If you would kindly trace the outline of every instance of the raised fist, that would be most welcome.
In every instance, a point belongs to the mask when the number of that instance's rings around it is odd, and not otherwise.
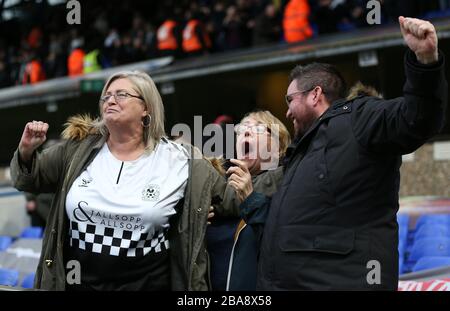
[[[436,62],[438,59],[438,41],[435,27],[430,22],[414,18],[406,18],[400,15],[399,19],[400,27],[404,39],[409,48],[416,54],[417,60],[421,63],[426,64]]]
[[[24,162],[28,162],[31,158],[34,151],[46,141],[46,136],[49,125],[46,123],[39,121],[31,121],[33,122],[28,122],[25,126],[19,145],[19,150],[21,158]]]

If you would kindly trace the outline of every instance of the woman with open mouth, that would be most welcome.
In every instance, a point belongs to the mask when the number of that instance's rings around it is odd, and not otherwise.
[[[290,142],[290,136],[284,124],[268,111],[257,111],[247,114],[235,128],[236,136],[236,148],[237,160],[231,159],[231,166],[227,171],[227,177],[240,167],[232,167],[238,163],[244,166],[251,176],[253,188],[270,197],[276,190],[283,176],[281,161]],[[211,255],[211,280],[221,280],[226,274],[226,290],[236,291],[241,290],[255,290],[256,286],[257,250],[257,242],[255,233],[252,227],[247,225],[243,220],[237,221],[233,219],[228,221],[222,221],[219,225],[226,234],[222,231],[222,236],[226,236],[229,241],[219,241],[211,236],[212,232],[209,227],[210,234],[207,233],[208,249]],[[232,246],[230,258],[228,266],[223,258],[217,258],[213,254],[223,254],[230,251],[227,247]],[[230,185],[234,182],[229,178]],[[216,228],[215,232],[221,229]]]

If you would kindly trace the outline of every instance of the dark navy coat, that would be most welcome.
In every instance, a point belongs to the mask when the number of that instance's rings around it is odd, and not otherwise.
[[[296,140],[289,150],[284,178],[278,191],[269,199],[254,192],[242,204],[244,220],[256,228],[264,224],[258,265],[257,290],[280,290],[381,289],[396,290],[398,281],[398,226],[396,220],[400,175],[401,155],[413,152],[442,129],[447,101],[447,85],[444,74],[444,58],[441,53],[437,64],[425,65],[418,63],[413,52],[408,50],[405,56],[405,72],[407,80],[404,86],[404,97],[388,100],[371,97],[358,97],[350,101],[342,100],[336,101],[311,127],[304,136]],[[379,262],[380,282],[372,278],[373,261]]]

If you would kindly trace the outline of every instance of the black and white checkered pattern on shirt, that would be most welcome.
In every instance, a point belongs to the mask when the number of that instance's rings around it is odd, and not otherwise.
[[[169,242],[166,236],[168,230],[158,231],[153,235],[149,233],[140,233],[137,231],[131,231],[120,229],[116,229],[84,223],[80,223],[71,221],[70,226],[70,246],[82,249],[86,251],[108,255],[126,257],[138,257],[143,256],[151,252],[157,253],[169,249]]]

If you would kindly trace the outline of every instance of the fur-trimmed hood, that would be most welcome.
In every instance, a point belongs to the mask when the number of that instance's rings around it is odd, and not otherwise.
[[[64,125],[64,129],[61,135],[63,139],[80,141],[84,139],[89,135],[95,134],[99,134],[98,129],[94,125],[99,119],[93,119],[88,113],[83,115],[77,115],[70,117]],[[223,167],[224,160],[220,158],[209,157],[205,157],[219,173],[223,176],[225,176],[225,171]]]
[[[85,114],[83,115],[77,115],[70,117],[64,125],[64,129],[61,135],[62,139],[78,140],[82,140],[91,134],[97,134],[99,133],[98,129],[94,127],[94,122],[98,120],[92,118],[90,115]]]

